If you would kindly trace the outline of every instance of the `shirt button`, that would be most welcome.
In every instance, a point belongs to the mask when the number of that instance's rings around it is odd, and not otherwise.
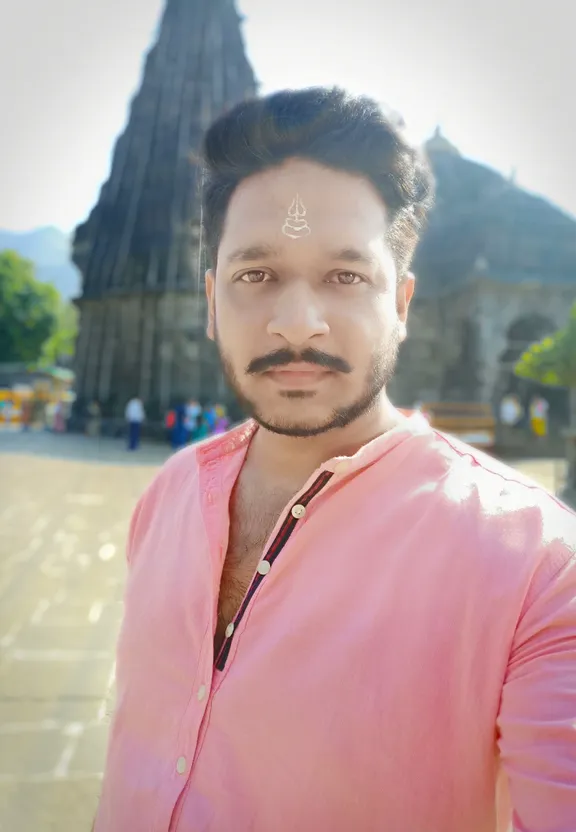
[[[267,575],[269,572],[271,568],[271,564],[267,561],[263,560],[258,565],[257,570],[260,575]]]
[[[300,504],[298,504],[292,507],[291,513],[294,518],[299,519],[303,518],[306,512],[306,507]]]
[[[186,757],[180,756],[177,761],[176,768],[178,774],[182,775],[186,772],[187,764]]]
[[[206,685],[202,684],[199,688],[197,694],[197,698],[199,702],[203,701],[206,695],[207,690]]]
[[[228,639],[229,638],[233,635],[235,629],[235,625],[232,621],[227,627],[225,631],[225,635]]]

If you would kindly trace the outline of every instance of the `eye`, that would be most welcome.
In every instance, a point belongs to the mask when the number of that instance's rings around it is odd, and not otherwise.
[[[261,270],[253,270],[246,272],[239,276],[238,280],[245,283],[256,284],[264,283],[270,278],[269,274]]]
[[[346,271],[340,271],[331,276],[330,282],[346,286],[358,285],[359,284],[365,282],[364,278],[355,273]]]

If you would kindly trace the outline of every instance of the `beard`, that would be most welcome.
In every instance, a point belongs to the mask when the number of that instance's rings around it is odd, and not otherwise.
[[[344,428],[374,408],[378,401],[382,392],[392,379],[397,365],[400,342],[400,328],[397,321],[386,341],[372,355],[361,393],[351,404],[336,406],[327,417],[313,424],[293,416],[285,416],[267,417],[257,402],[250,398],[244,391],[231,359],[224,349],[216,327],[215,339],[226,380],[243,410],[262,427],[273,433],[285,436],[302,438],[318,436],[332,430]],[[300,399],[304,411],[306,401],[312,394],[306,391],[289,390],[284,392],[283,397],[288,400]],[[265,358],[256,360],[255,364],[267,363]],[[292,360],[299,360],[295,354]]]

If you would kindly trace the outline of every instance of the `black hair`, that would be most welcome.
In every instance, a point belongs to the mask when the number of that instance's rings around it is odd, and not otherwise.
[[[433,177],[424,155],[404,137],[401,122],[388,114],[372,98],[351,96],[341,88],[319,88],[288,90],[240,103],[215,121],[205,135],[202,150],[204,177],[202,200],[206,242],[213,265],[217,262],[218,249],[230,200],[236,188],[246,178],[294,158],[307,159],[331,168],[362,176],[369,180],[379,193],[387,209],[390,224],[388,239],[394,255],[399,275],[403,275],[409,266],[433,197]]]

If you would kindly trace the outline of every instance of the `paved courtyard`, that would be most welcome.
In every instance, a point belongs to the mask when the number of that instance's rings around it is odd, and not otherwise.
[[[124,546],[130,514],[139,495],[169,452],[161,447],[150,447],[130,456],[119,441],[44,434],[0,434],[0,832],[90,832],[100,787],[114,677],[114,646],[121,617],[124,574]],[[561,468],[546,460],[517,466],[553,490]]]
[[[98,796],[107,734],[107,704],[113,684],[114,646],[120,620],[124,570],[124,545],[128,521],[135,502],[167,453],[160,447],[129,456],[120,442],[68,436],[1,434],[0,443],[0,832],[90,832]]]

